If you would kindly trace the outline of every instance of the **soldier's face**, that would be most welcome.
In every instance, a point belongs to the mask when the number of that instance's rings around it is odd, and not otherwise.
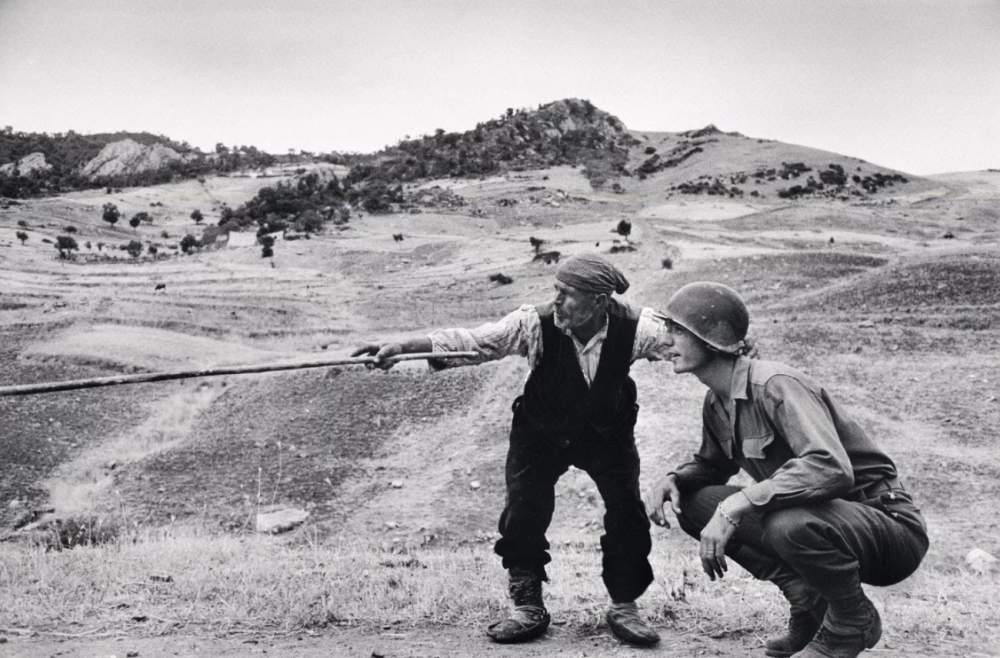
[[[694,334],[680,325],[669,321],[667,325],[670,336],[673,340],[673,346],[669,349],[667,356],[673,364],[675,373],[697,373],[707,365],[714,357],[713,352]]]

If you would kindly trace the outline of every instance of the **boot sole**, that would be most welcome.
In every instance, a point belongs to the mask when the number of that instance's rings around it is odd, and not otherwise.
[[[550,624],[551,618],[547,613],[541,622],[532,626],[523,626],[518,632],[508,635],[494,634],[492,626],[487,629],[486,634],[494,643],[501,644],[514,644],[526,642],[536,639],[545,633]]]

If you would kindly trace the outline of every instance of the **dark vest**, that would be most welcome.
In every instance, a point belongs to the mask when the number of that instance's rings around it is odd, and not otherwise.
[[[613,437],[624,429],[631,429],[635,419],[636,387],[629,375],[633,348],[638,322],[638,312],[626,305],[612,299],[608,309],[608,328],[594,380],[589,388],[580,366],[572,339],[555,326],[552,304],[538,307],[542,331],[542,355],[526,383],[518,411],[531,426],[561,441],[590,429],[605,437]]]

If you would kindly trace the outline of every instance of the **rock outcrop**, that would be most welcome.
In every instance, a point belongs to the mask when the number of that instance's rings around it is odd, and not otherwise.
[[[82,167],[81,173],[89,177],[128,175],[161,168],[167,165],[171,161],[184,159],[181,155],[174,150],[159,143],[149,146],[142,145],[131,139],[125,139],[105,146],[99,154]]]
[[[16,169],[20,175],[25,175],[37,170],[48,170],[53,167],[46,162],[44,154],[39,152],[34,152],[18,160],[17,162],[0,165],[0,174],[10,175]]]

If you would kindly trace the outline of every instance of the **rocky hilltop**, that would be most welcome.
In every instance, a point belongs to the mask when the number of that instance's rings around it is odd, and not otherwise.
[[[185,159],[173,149],[158,143],[148,146],[142,145],[130,138],[107,144],[100,153],[81,168],[81,173],[87,177],[129,175],[163,168],[170,162]]]
[[[21,158],[15,162],[0,165],[0,174],[10,175],[16,170],[21,175],[25,175],[35,171],[49,171],[52,167],[46,161],[44,153],[39,152],[35,152]]]

